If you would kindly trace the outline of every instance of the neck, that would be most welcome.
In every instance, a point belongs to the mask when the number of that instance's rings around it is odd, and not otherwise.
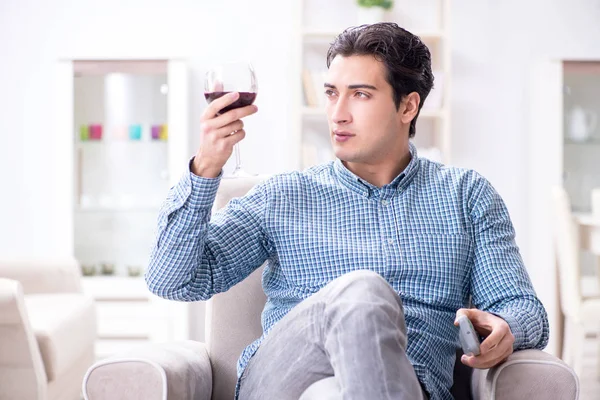
[[[372,163],[368,163],[350,162],[342,161],[343,165],[354,174],[364,180],[377,187],[381,187],[390,183],[407,167],[411,160],[411,156],[408,144],[400,155],[388,161],[383,161]]]

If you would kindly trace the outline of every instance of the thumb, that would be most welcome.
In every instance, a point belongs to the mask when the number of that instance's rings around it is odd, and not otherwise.
[[[462,315],[466,316],[472,322],[477,319],[478,315],[481,311],[477,309],[473,308],[469,309],[465,308],[460,308],[462,309],[457,310],[455,320],[453,325],[458,326],[458,318]]]

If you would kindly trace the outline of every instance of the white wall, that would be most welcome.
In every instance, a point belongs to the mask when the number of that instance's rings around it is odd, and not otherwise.
[[[59,177],[53,173],[53,156],[47,152],[57,132],[52,132],[53,66],[58,58],[125,57],[185,57],[191,61],[191,131],[198,132],[200,114],[205,104],[202,94],[202,73],[210,62],[233,55],[250,58],[258,69],[260,89],[258,104],[261,112],[248,122],[248,137],[242,150],[244,166],[257,172],[275,172],[289,167],[293,149],[274,151],[268,159],[258,150],[264,146],[271,150],[281,148],[292,121],[290,104],[285,100],[293,88],[286,72],[293,67],[290,53],[293,1],[267,0],[175,1],[107,0],[101,2],[57,0],[50,2],[38,0],[0,0],[0,181],[2,185],[0,200],[0,256],[60,254],[64,248],[60,235],[60,216],[53,216],[46,199]],[[517,230],[517,239],[527,260],[534,256],[527,253],[527,74],[532,61],[541,56],[560,57],[600,57],[600,3],[595,0],[533,0],[527,1],[455,0],[452,8],[453,64],[452,126],[454,138],[453,149],[455,164],[475,168],[489,178],[505,199]],[[537,288],[544,285],[544,269],[530,271]],[[271,9],[275,7],[279,10],[273,18]],[[545,299],[551,308],[553,299]]]

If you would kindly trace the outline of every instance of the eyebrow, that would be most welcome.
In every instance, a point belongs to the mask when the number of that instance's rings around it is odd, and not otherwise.
[[[349,89],[365,89],[378,90],[375,86],[367,84],[354,84],[346,86]],[[332,84],[328,83],[324,83],[324,87],[329,88],[336,89],[336,86]]]

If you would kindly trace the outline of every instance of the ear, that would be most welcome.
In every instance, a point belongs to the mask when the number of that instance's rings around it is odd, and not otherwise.
[[[417,114],[418,110],[419,110],[420,96],[417,92],[412,92],[403,98],[399,108],[400,117],[402,122],[406,124],[409,124]]]

